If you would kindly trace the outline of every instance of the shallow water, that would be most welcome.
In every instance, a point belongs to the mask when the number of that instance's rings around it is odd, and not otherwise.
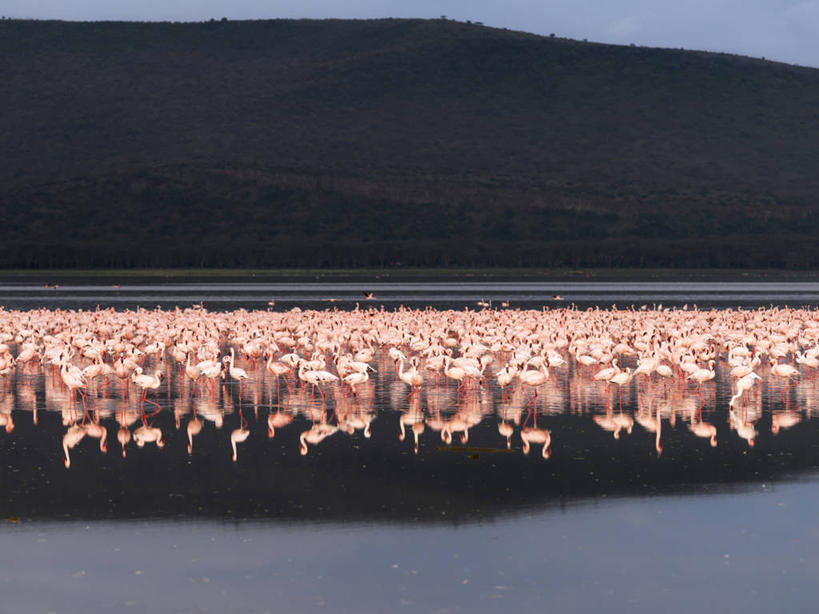
[[[212,310],[265,309],[272,300],[277,311],[296,307],[318,309],[334,308],[349,309],[356,305],[392,308],[402,305],[416,308],[429,305],[438,308],[481,308],[479,302],[499,308],[508,301],[510,308],[562,307],[567,305],[611,307],[612,303],[622,308],[662,303],[668,305],[695,304],[702,308],[734,306],[749,308],[774,305],[802,306],[819,304],[819,282],[741,282],[732,280],[700,282],[583,282],[461,281],[390,282],[368,279],[342,282],[264,283],[253,282],[213,283],[151,280],[129,281],[114,284],[107,280],[66,279],[55,285],[0,279],[0,304],[10,309],[30,309],[45,306],[68,309],[89,309],[111,306],[118,309],[188,307],[199,303]]]
[[[49,521],[18,524],[0,529],[4,546],[0,555],[5,573],[1,582],[4,606],[10,612],[97,611],[268,612],[360,611],[489,612],[509,607],[519,611],[689,612],[703,606],[724,612],[750,612],[789,611],[811,611],[819,594],[815,581],[819,566],[819,527],[816,522],[817,484],[814,480],[773,486],[760,484],[743,493],[692,497],[663,497],[617,499],[586,506],[547,510],[481,523],[461,525],[326,524],[226,523],[217,521],[56,523]]]
[[[494,611],[503,606],[522,610],[688,611],[705,602],[727,611],[769,611],[786,602],[792,611],[807,610],[819,596],[814,580],[819,564],[819,521],[815,515],[819,461],[819,381],[807,371],[790,389],[768,380],[737,410],[756,432],[752,447],[728,419],[729,379],[724,368],[696,394],[693,385],[657,381],[632,382],[621,395],[573,365],[551,377],[536,398],[480,385],[460,394],[443,384],[411,397],[386,355],[377,355],[374,375],[357,397],[331,390],[324,406],[317,395],[273,380],[260,366],[242,362],[252,381],[193,392],[169,360],[158,366],[166,376],[156,399],[162,411],[148,404],[142,415],[137,391],[113,380],[90,391],[88,417],[107,427],[107,453],[88,435],[70,450],[71,468],[64,468],[63,435],[83,410],[47,368],[21,372],[0,380],[0,414],[12,417],[13,431],[0,433],[0,513],[10,521],[0,528],[5,574],[3,608],[15,612],[111,610],[126,607],[134,611]],[[476,301],[510,301],[510,307],[668,304],[707,307],[819,304],[819,284],[476,283],[368,284],[374,300],[364,301],[359,284],[145,284],[111,289],[89,284],[46,289],[30,283],[0,286],[0,304],[12,309],[183,306],[200,303],[211,309],[304,307],[323,308],[405,304],[479,308]],[[349,424],[301,454],[299,436],[312,427],[319,412],[339,426],[338,415],[349,416]],[[162,430],[165,446],[119,444],[115,435],[124,424],[132,435],[143,423]],[[544,460],[538,443],[525,455],[519,431],[527,425],[551,430],[550,458]],[[471,426],[445,443],[435,423],[471,415]],[[691,432],[692,419],[716,426],[716,446]],[[604,429],[604,418],[622,415],[634,420],[630,431]],[[230,435],[241,426],[250,430],[233,463]],[[293,420],[269,437],[268,415],[287,415]],[[415,450],[411,428],[420,410],[427,419]],[[514,424],[509,448],[499,425]],[[775,433],[774,423],[784,417],[796,423]],[[188,425],[200,419],[202,430],[188,438]]]

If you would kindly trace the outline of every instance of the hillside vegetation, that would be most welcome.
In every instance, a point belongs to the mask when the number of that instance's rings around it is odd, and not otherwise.
[[[343,267],[409,265],[432,266],[819,266],[815,239],[819,226],[819,70],[724,54],[595,44],[441,20],[303,21],[290,20],[189,23],[82,23],[0,20],[0,267],[261,266]]]

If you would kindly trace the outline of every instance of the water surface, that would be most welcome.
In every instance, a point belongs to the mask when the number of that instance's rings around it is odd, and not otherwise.
[[[690,611],[704,602],[727,611],[769,611],[784,602],[793,611],[807,610],[819,596],[814,581],[819,561],[816,489],[819,463],[819,379],[805,371],[792,388],[768,379],[739,409],[756,434],[752,444],[738,434],[727,413],[732,384],[723,365],[698,394],[692,385],[653,380],[629,384],[622,395],[575,365],[557,371],[534,399],[523,393],[505,394],[494,385],[477,386],[460,395],[452,386],[428,384],[416,397],[396,377],[394,366],[382,350],[373,363],[377,370],[359,398],[335,392],[322,404],[317,394],[274,380],[260,365],[241,360],[252,379],[244,387],[221,382],[212,393],[192,389],[170,360],[151,364],[166,374],[154,406],[141,411],[138,391],[113,379],[90,390],[87,415],[48,368],[19,371],[0,380],[0,414],[12,417],[12,432],[0,431],[0,511],[3,515],[4,609],[15,612],[114,610],[157,611],[495,611],[504,606],[522,610]],[[724,308],[819,304],[818,283],[467,282],[425,283],[151,283],[114,287],[92,283],[61,284],[57,289],[26,282],[0,284],[0,304],[9,309],[122,309],[203,305],[210,310],[374,307],[389,310],[401,304],[461,309],[498,308],[611,307],[654,305]],[[70,450],[71,468],[65,469],[63,439],[70,423],[86,419],[107,427],[107,452],[89,435]],[[299,436],[313,427],[319,413],[333,425],[346,415],[350,423],[301,453]],[[116,431],[148,425],[163,431],[164,447],[117,442]],[[536,426],[552,432],[549,459],[535,443],[525,455],[520,429]],[[448,443],[434,424],[458,418],[464,411],[475,417],[467,433],[456,431]],[[606,430],[603,418],[622,415],[632,419],[631,432]],[[716,446],[691,430],[697,420],[716,427]],[[230,434],[241,427],[250,431],[233,462]],[[293,420],[269,437],[269,415],[286,414]],[[426,419],[416,449],[411,428],[419,410]],[[783,416],[798,420],[789,428],[773,428]],[[514,425],[509,448],[501,425]],[[201,420],[201,430],[189,438],[188,425]]]

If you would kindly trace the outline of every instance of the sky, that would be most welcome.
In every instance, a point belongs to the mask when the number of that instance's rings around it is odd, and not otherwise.
[[[0,0],[0,15],[21,18],[79,20],[201,21],[213,18],[243,19],[306,18],[448,17],[452,19],[482,21],[485,25],[598,42],[692,49],[726,52],[815,67],[819,67],[819,0],[616,0],[346,0],[340,3],[323,0],[140,0]]]

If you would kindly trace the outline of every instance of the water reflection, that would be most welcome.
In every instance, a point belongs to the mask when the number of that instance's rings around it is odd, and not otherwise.
[[[450,492],[482,492],[483,509],[544,503],[554,498],[665,489],[699,484],[732,483],[814,469],[817,465],[814,418],[819,389],[816,371],[804,360],[816,355],[817,319],[812,310],[714,311],[472,311],[234,312],[212,314],[201,308],[176,311],[2,312],[0,399],[0,461],[22,473],[7,505],[10,511],[35,498],[42,513],[119,513],[131,495],[119,485],[126,476],[152,479],[158,488],[133,514],[155,506],[159,513],[190,512],[191,502],[156,502],[169,492],[197,493],[202,514],[225,509],[208,496],[242,488],[247,499],[230,507],[240,514],[298,515],[325,494],[346,513],[430,513],[453,506]],[[61,500],[61,480],[67,488],[82,484],[106,496],[107,506],[88,500]],[[43,486],[33,490],[23,484],[36,471]],[[368,495],[352,503],[344,497],[350,488]],[[461,514],[471,514],[469,498],[457,502]],[[55,473],[60,459],[69,472]]]
[[[812,611],[819,595],[815,579],[819,563],[815,510],[819,501],[816,481],[778,485],[757,485],[751,492],[707,497],[661,497],[607,500],[592,506],[572,506],[466,526],[402,526],[361,523],[284,525],[265,522],[180,521],[176,522],[24,522],[0,525],[5,608],[14,612],[78,611],[199,611],[380,612],[385,610],[495,612],[500,608],[529,612],[548,610],[624,612],[689,612],[701,606],[703,598],[723,612],[777,612],[784,601],[793,611]]]

